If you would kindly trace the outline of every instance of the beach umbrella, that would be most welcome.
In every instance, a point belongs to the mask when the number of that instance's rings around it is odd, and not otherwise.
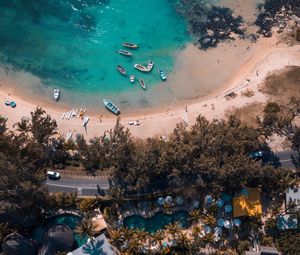
[[[212,196],[208,195],[205,197],[205,202],[206,204],[210,204],[214,201],[213,200]]]
[[[165,202],[165,201],[163,197],[159,197],[161,198],[158,198],[157,202],[161,207]]]
[[[230,205],[226,205],[225,208],[225,212],[228,213],[232,212],[232,206]]]
[[[212,228],[209,226],[205,225],[204,228],[204,232],[205,234],[209,234],[212,233]]]
[[[224,223],[224,227],[228,229],[231,228],[231,224],[230,220],[225,220]]]
[[[165,200],[165,203],[170,204],[172,204],[173,200],[171,196],[167,196]]]
[[[233,221],[234,225],[238,227],[241,225],[241,220],[239,218],[235,218]]]
[[[222,228],[220,227],[215,227],[214,230],[215,235],[221,235],[222,233]]]
[[[222,207],[224,205],[224,201],[222,199],[218,199],[217,204],[218,207]]]
[[[224,225],[225,220],[221,218],[217,220],[217,223],[219,227],[223,227]]]
[[[193,208],[199,208],[200,204],[200,202],[196,200],[194,200],[193,203]]]
[[[179,205],[183,205],[184,204],[184,200],[182,196],[180,196],[176,198],[176,204]]]

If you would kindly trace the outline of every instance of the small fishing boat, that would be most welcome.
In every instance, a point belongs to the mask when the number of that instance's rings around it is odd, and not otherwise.
[[[135,82],[135,76],[134,75],[130,75],[130,82],[133,83]]]
[[[144,66],[139,64],[135,64],[134,67],[138,70],[144,72],[148,72],[149,71],[147,67]]]
[[[151,71],[154,65],[154,61],[148,61],[148,63],[147,67],[148,71]]]
[[[89,117],[87,116],[83,118],[83,127],[85,127],[89,121]]]
[[[109,100],[107,99],[103,99],[103,103],[107,109],[114,113],[114,114],[119,115],[120,113],[120,111],[118,107]]]
[[[146,90],[146,86],[144,80],[141,78],[139,78],[139,82],[141,86],[144,90]]]
[[[118,50],[118,53],[122,55],[128,56],[132,56],[132,53],[126,50]]]
[[[72,138],[73,132],[69,131],[66,133],[66,141],[67,141]]]
[[[53,96],[56,101],[59,99],[60,94],[60,90],[55,88],[53,92]]]
[[[117,69],[121,74],[126,76],[127,75],[126,72],[125,68],[123,68],[120,64],[119,66],[118,64]]]
[[[66,114],[65,112],[63,113],[62,114],[61,119],[64,119]]]
[[[164,81],[168,78],[167,77],[165,73],[161,70],[159,69],[160,78]]]
[[[122,44],[125,48],[126,47],[130,48],[135,49],[139,47],[137,44],[125,42]]]

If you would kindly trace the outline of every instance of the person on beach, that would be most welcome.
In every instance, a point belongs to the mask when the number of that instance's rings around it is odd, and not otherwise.
[[[102,116],[103,118],[102,113],[99,117],[100,124],[101,122],[102,124]]]

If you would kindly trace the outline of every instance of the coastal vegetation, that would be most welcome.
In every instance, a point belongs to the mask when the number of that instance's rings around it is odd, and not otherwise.
[[[216,197],[225,192],[232,195],[246,187],[259,187],[269,199],[283,199],[285,190],[293,181],[295,174],[287,169],[275,168],[276,158],[268,164],[249,158],[249,152],[260,150],[269,151],[265,138],[274,133],[288,134],[295,148],[299,148],[299,129],[297,126],[292,133],[290,128],[294,118],[281,118],[285,115],[294,117],[299,115],[299,100],[291,99],[287,106],[283,106],[270,102],[265,109],[265,113],[258,128],[244,126],[239,119],[231,116],[226,120],[217,120],[209,121],[200,115],[194,125],[188,128],[180,122],[167,139],[151,138],[144,140],[133,138],[129,131],[117,121],[115,127],[99,137],[86,141],[83,136],[77,136],[77,141],[65,141],[63,137],[58,136],[56,122],[43,109],[39,108],[32,112],[30,120],[24,119],[15,125],[15,131],[9,131],[6,126],[6,119],[0,118],[0,164],[1,168],[0,187],[1,213],[5,216],[1,226],[3,233],[11,233],[12,229],[27,237],[29,228],[43,222],[46,211],[55,210],[60,208],[78,210],[87,215],[96,208],[105,209],[108,221],[112,227],[111,237],[119,249],[124,249],[131,254],[138,254],[144,242],[154,242],[154,237],[159,243],[162,238],[134,230],[123,230],[123,238],[115,240],[118,229],[115,224],[120,206],[130,199],[148,198],[152,199],[162,194],[183,195],[190,199],[194,197],[202,198],[207,194],[213,193]],[[111,188],[108,197],[99,197],[92,199],[82,199],[72,194],[49,194],[43,183],[47,169],[66,167],[71,164],[81,167],[90,174],[99,171],[109,172]],[[203,239],[196,235],[193,240],[175,227],[167,226],[168,231],[177,240],[177,244],[173,249],[179,254],[187,254],[202,247],[210,247],[213,243],[213,238],[206,235]],[[195,210],[190,212],[190,219],[196,227],[200,217],[208,224],[216,224],[213,210],[208,214]],[[76,231],[81,233],[91,231],[89,221],[85,219]],[[262,223],[258,221],[248,221],[257,232]],[[135,237],[128,240],[126,248],[121,245],[127,240],[124,235],[129,237],[130,233]],[[28,217],[20,217],[24,214]]]

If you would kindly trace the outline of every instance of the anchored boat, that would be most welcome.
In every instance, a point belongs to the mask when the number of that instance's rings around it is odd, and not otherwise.
[[[117,69],[121,74],[126,76],[127,75],[126,72],[125,68],[123,68],[120,64],[119,66],[118,64]]]
[[[134,49],[139,47],[137,44],[125,42],[122,44],[125,48],[126,47]]]
[[[141,78],[139,78],[139,82],[141,86],[144,90],[146,90],[146,86],[144,80]]]
[[[147,64],[148,71],[151,71],[154,65],[154,61],[148,61],[148,66]]]
[[[132,56],[132,53],[126,50],[118,50],[118,54],[119,53],[122,55],[128,56]]]
[[[103,99],[103,102],[106,108],[115,114],[118,115],[120,114],[120,111],[118,107],[109,100],[107,99]]]
[[[135,64],[134,67],[138,70],[144,72],[148,72],[149,71],[147,67],[144,66],[139,64]]]
[[[165,73],[161,70],[159,69],[160,78],[164,81],[168,78],[167,77]]]
[[[60,91],[60,90],[55,88],[53,92],[53,96],[56,101],[59,99]]]
[[[130,75],[130,82],[133,83],[135,82],[135,76],[134,75]]]

